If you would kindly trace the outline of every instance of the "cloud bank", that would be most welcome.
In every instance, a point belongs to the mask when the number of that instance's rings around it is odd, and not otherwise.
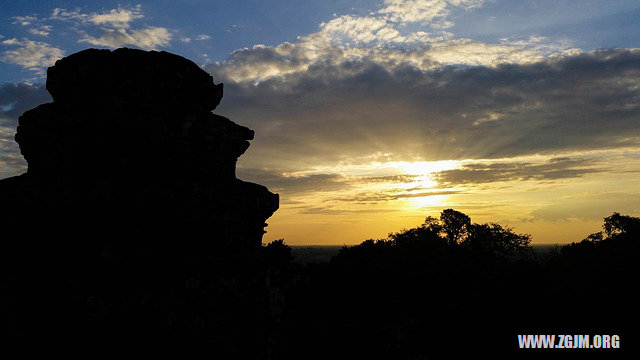
[[[225,82],[225,97],[219,109],[228,116],[257,130],[256,146],[261,147],[260,161],[269,166],[269,162],[288,163],[303,168],[310,163],[328,163],[365,157],[376,152],[392,153],[404,159],[413,158],[424,160],[485,159],[629,147],[638,147],[640,139],[640,50],[614,49],[548,58],[534,63],[465,67],[445,66],[426,71],[407,63],[389,68],[369,59],[315,64],[303,72],[295,72],[254,83],[237,82],[225,77],[231,64],[212,64],[208,68],[215,78]],[[255,52],[252,62],[257,68],[270,66],[276,49],[262,48]]]

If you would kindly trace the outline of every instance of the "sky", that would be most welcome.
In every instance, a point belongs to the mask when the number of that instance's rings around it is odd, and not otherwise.
[[[280,194],[280,208],[269,221],[264,241],[283,238],[291,245],[352,244],[420,225],[426,216],[435,216],[448,207],[467,213],[475,223],[495,222],[532,235],[532,243],[565,243],[579,240],[601,228],[602,218],[614,212],[640,217],[640,38],[640,4],[636,1],[459,0],[191,1],[158,1],[138,2],[21,1],[0,4],[0,179],[25,172],[26,166],[13,139],[19,114],[51,99],[44,87],[46,68],[60,58],[89,47],[106,48],[130,47],[173,52],[191,59],[225,85],[225,95],[215,112],[256,131],[255,141],[238,162],[238,178],[259,183]]]

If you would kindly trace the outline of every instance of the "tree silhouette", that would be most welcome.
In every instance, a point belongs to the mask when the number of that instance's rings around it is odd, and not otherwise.
[[[406,230],[406,229],[397,233],[389,233],[388,239],[392,242],[394,246],[412,246],[420,242],[433,241],[437,241],[440,239],[439,234],[441,227],[438,223],[431,221],[434,218],[428,217],[423,224],[418,227]]]
[[[637,234],[640,230],[640,218],[623,215],[621,215],[617,212],[614,212],[611,216],[604,218],[604,223],[603,227],[608,238],[610,238],[619,235],[624,235],[632,233],[636,233]]]
[[[442,228],[446,235],[449,244],[454,245],[458,243],[464,234],[467,227],[471,225],[471,221],[469,216],[461,212],[451,209],[446,209],[442,211],[440,216],[440,220],[442,224]]]
[[[531,240],[531,236],[527,234],[515,234],[510,227],[504,227],[495,223],[489,223],[487,224],[473,224],[468,227],[468,235],[461,244],[465,248],[480,255],[493,257],[505,260],[515,260],[530,252],[531,248],[529,245]]]
[[[603,225],[604,232],[600,231],[589,235],[581,242],[567,245],[567,247],[575,247],[579,244],[585,246],[589,246],[586,244],[596,244],[601,242],[604,240],[609,240],[619,238],[631,238],[640,234],[640,218],[625,215],[621,215],[617,212],[614,212],[611,216],[605,217]]]

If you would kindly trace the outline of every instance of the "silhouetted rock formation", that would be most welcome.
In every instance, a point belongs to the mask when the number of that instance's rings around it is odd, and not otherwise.
[[[212,113],[222,97],[222,84],[214,85],[212,77],[193,63],[179,56],[163,52],[145,52],[133,49],[103,50],[89,49],[62,59],[48,70],[47,88],[55,101],[26,112],[20,119],[16,139],[29,167],[26,175],[12,181],[19,187],[34,182],[56,187],[47,195],[61,198],[43,205],[55,208],[70,200],[91,201],[94,207],[117,201],[118,212],[127,211],[139,217],[141,213],[155,213],[162,218],[170,214],[171,223],[202,227],[214,226],[230,245],[240,243],[256,247],[260,245],[264,221],[278,208],[278,198],[263,187],[237,180],[235,176],[235,165],[238,157],[246,151],[253,136],[253,131]],[[154,219],[152,224],[140,224],[139,229],[163,224]],[[56,190],[73,190],[79,187],[84,191],[60,192]],[[44,191],[44,187],[35,185],[34,191]],[[40,203],[44,199],[40,197],[33,200]]]
[[[167,52],[144,51],[124,48],[115,51],[88,49],[59,60],[47,73],[47,89],[55,100],[26,112],[20,117],[16,139],[29,168],[25,174],[0,181],[0,218],[6,233],[2,240],[3,285],[21,296],[4,299],[15,307],[40,305],[22,297],[42,295],[41,303],[56,304],[44,313],[60,312],[58,308],[69,307],[68,316],[79,303],[86,307],[87,298],[92,297],[95,303],[111,302],[105,311],[92,309],[84,312],[113,312],[133,297],[167,292],[166,281],[198,261],[217,259],[241,267],[251,263],[260,247],[266,219],[278,208],[278,195],[271,193],[263,186],[238,180],[235,175],[236,160],[247,150],[255,132],[211,112],[222,99],[223,84],[215,85],[211,76],[187,59]],[[23,316],[33,311],[11,311],[10,316]],[[126,294],[116,299],[107,299],[114,294]]]

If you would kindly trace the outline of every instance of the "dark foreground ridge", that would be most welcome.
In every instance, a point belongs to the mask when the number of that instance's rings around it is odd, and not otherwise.
[[[278,196],[263,186],[238,180],[235,175],[236,160],[247,150],[254,135],[253,131],[213,112],[223,96],[223,84],[215,85],[211,76],[189,60],[166,52],[144,51],[124,48],[113,51],[90,49],[68,56],[48,69],[46,87],[54,101],[27,111],[20,117],[16,137],[29,168],[25,174],[0,181],[0,220],[4,228],[1,251],[3,271],[2,328],[13,334],[45,337],[99,333],[157,334],[159,330],[197,328],[203,317],[183,309],[190,306],[184,281],[210,281],[208,288],[223,289],[224,296],[212,299],[197,299],[235,315],[232,307],[221,305],[225,296],[236,296],[240,302],[256,297],[243,296],[244,289],[231,289],[230,283],[241,283],[248,264],[253,264],[261,245],[266,220],[278,209]],[[235,335],[228,325],[220,339]],[[203,306],[189,311],[207,313],[210,309]],[[214,276],[193,275],[203,271]],[[210,322],[215,315],[208,314],[204,318]]]

